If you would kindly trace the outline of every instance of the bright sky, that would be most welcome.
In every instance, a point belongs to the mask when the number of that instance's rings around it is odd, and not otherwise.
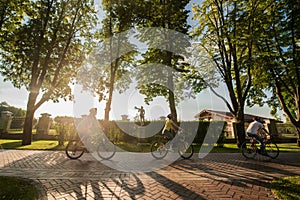
[[[150,105],[146,105],[143,101],[144,97],[135,90],[133,84],[128,91],[122,94],[115,93],[113,98],[112,109],[110,115],[110,120],[121,119],[121,115],[125,114],[128,115],[131,120],[136,116],[138,112],[134,107],[144,106],[145,110],[145,118],[148,120],[155,120],[162,116],[166,116],[169,112],[168,105],[162,97],[155,99]],[[34,117],[39,118],[41,113],[48,113],[52,115],[52,117],[59,116],[73,116],[77,117],[83,114],[88,114],[89,107],[98,107],[98,114],[97,118],[102,119],[104,118],[104,114],[105,102],[100,103],[93,97],[87,94],[81,93],[79,88],[75,87],[73,91],[76,97],[74,102],[61,100],[59,103],[45,102],[36,112]],[[224,111],[228,111],[223,101],[222,101],[208,90],[206,90],[197,95],[195,99],[188,98],[177,106],[179,119],[186,120],[194,120],[194,116],[203,109],[208,109]],[[0,76],[0,102],[5,101],[10,105],[21,108],[26,110],[28,92],[23,88],[20,89],[14,88],[10,82],[3,82],[3,77]],[[249,114],[253,114],[266,117],[270,117],[270,109],[266,106],[262,108],[259,107],[247,108],[245,112]],[[227,93],[224,88],[220,87],[218,90],[220,94],[226,97]],[[197,1],[198,0],[193,0],[192,3]]]
[[[135,117],[138,112],[134,107],[135,106],[139,107],[144,106],[146,112],[145,117],[149,120],[155,120],[162,116],[166,116],[169,112],[168,106],[166,102],[163,98],[156,98],[150,105],[146,105],[143,101],[143,97],[139,92],[132,87],[123,94],[114,93],[112,108],[110,115],[111,119],[121,119],[121,115],[127,114],[131,120]],[[75,103],[72,101],[66,101],[62,100],[58,103],[48,102],[44,103],[35,113],[35,117],[39,118],[41,113],[48,113],[52,115],[52,117],[59,116],[78,116],[88,113],[89,108],[94,107],[98,107],[98,114],[97,118],[102,119],[104,118],[104,114],[105,102],[98,103],[96,99],[87,94],[81,94],[80,96],[79,88],[75,91],[76,95]],[[194,120],[194,116],[203,109],[210,109],[215,110],[228,111],[224,103],[217,97],[208,90],[206,90],[197,95],[196,99],[188,98],[178,106],[178,115],[181,120]],[[28,93],[24,88],[20,89],[14,88],[10,82],[3,82],[3,78],[0,76],[0,102],[5,101],[10,105],[24,109],[26,109]],[[253,114],[266,117],[270,117],[270,108],[266,106],[264,107],[256,107],[250,108],[246,108],[246,113]],[[228,94],[224,88],[219,88],[218,91],[225,96]]]

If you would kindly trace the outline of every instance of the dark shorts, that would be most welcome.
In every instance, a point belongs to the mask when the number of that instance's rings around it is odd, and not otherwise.
[[[165,134],[169,140],[173,138],[172,133],[170,131],[166,130],[164,130],[163,134]]]

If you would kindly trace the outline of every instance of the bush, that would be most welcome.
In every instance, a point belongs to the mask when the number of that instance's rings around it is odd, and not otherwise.
[[[69,140],[77,136],[74,121],[74,119],[70,117],[57,117],[54,119],[55,123],[54,127],[57,133],[57,137],[59,145],[62,146],[64,145],[64,142]]]
[[[183,126],[185,130],[192,132],[195,132],[196,130],[196,134],[193,142],[198,144],[201,145],[203,144],[205,138],[206,140],[206,142],[217,141],[218,146],[222,146],[224,141],[225,135],[224,133],[225,123],[220,121],[206,122],[208,121],[199,121],[197,122],[183,122],[182,126]]]
[[[107,121],[99,120],[100,126],[102,126],[107,137],[116,143],[130,143],[135,144],[139,142],[152,143],[155,136],[161,134],[164,125],[164,121],[155,121],[147,122],[144,126],[140,126],[134,122],[124,121]],[[222,146],[225,137],[224,132],[225,123],[216,121],[212,122],[200,121],[192,121],[188,122],[181,122],[180,126],[184,129],[186,133],[195,134],[194,141],[192,142],[202,145],[203,142],[206,135],[209,134],[209,137],[205,139],[211,141],[217,141],[218,146]],[[72,138],[76,137],[77,133],[75,125],[81,119],[76,119],[69,117],[57,117],[54,119],[55,123],[55,128],[58,134],[58,138],[59,144],[63,144],[63,142]],[[138,135],[144,132],[149,135],[153,135],[153,137],[145,138],[141,139]]]

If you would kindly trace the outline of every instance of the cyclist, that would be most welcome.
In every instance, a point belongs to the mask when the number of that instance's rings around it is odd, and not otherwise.
[[[91,108],[89,111],[89,115],[85,116],[79,123],[77,127],[78,135],[79,135],[81,139],[86,137],[95,133],[97,133],[101,132],[102,129],[96,118],[97,110],[97,108]]]
[[[261,130],[265,131],[268,135],[269,134],[267,130],[264,127],[263,122],[260,118],[256,116],[257,117],[253,117],[253,119],[254,121],[250,123],[246,131],[246,132],[249,137],[254,137],[258,142],[259,140],[260,146],[260,153],[262,154],[266,154],[265,150],[265,146],[263,140],[260,136],[259,134]]]
[[[166,135],[166,136],[168,139],[169,140],[173,139],[173,136],[171,131],[173,130],[176,131],[181,128],[172,120],[172,115],[170,114],[168,115],[167,116],[167,117],[164,127],[162,131],[162,134]],[[170,148],[172,148],[172,144],[170,144]]]

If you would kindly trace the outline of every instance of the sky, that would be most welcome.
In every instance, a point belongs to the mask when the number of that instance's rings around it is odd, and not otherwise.
[[[121,115],[129,115],[129,119],[133,120],[133,119],[138,113],[137,109],[134,108],[142,106],[145,108],[145,118],[148,120],[156,120],[160,117],[169,114],[168,103],[161,97],[156,98],[148,106],[144,102],[144,96],[139,93],[135,88],[134,84],[129,87],[129,89],[122,94],[115,92],[113,97],[112,108],[110,115],[110,119],[115,120],[121,119]],[[104,114],[105,102],[98,103],[97,99],[87,93],[82,93],[79,85],[73,88],[73,93],[75,97],[74,101],[67,101],[62,100],[58,103],[48,102],[44,103],[36,112],[34,117],[38,118],[43,113],[49,113],[53,118],[57,116],[69,116],[80,117],[81,115],[88,114],[88,110],[92,107],[98,107],[98,112],[97,119],[104,119]],[[187,98],[178,105],[177,110],[179,119],[184,120],[195,120],[194,116],[204,109],[207,109],[223,111],[228,111],[228,110],[223,101],[218,98],[209,90],[204,90],[194,98]],[[0,102],[4,101],[13,106],[26,110],[28,94],[25,88],[18,89],[13,87],[13,85],[9,82],[3,82],[3,77],[0,76]],[[257,115],[264,117],[270,117],[270,108],[266,106],[262,107],[255,106],[254,108],[245,108],[245,113]],[[217,89],[219,93],[228,98],[228,94],[224,86]],[[196,0],[193,0],[189,6],[193,3],[200,2]],[[188,90],[184,92],[189,96]],[[103,14],[99,13],[100,17]]]
[[[109,117],[113,120],[117,120],[121,119],[121,115],[129,115],[129,119],[133,120],[133,119],[138,113],[137,109],[133,108],[136,106],[138,107],[143,106],[146,112],[144,117],[148,120],[156,120],[160,117],[169,114],[168,104],[166,102],[162,97],[157,98],[147,106],[144,102],[144,96],[139,93],[132,85],[129,89],[122,94],[115,92],[113,98],[112,109]],[[97,99],[87,93],[81,93],[80,85],[73,89],[73,93],[75,96],[75,100],[66,102],[62,100],[58,103],[48,102],[44,103],[35,113],[36,118],[40,117],[42,113],[50,113],[52,118],[59,116],[65,116],[80,117],[81,115],[88,114],[89,107],[98,107],[98,112],[97,119],[104,119],[104,114],[105,102],[99,103]],[[194,98],[187,98],[177,106],[179,119],[184,120],[194,120],[195,115],[204,109],[218,110],[223,111],[228,111],[228,110],[223,101],[218,98],[209,90],[204,90]],[[9,105],[24,109],[26,109],[28,94],[25,88],[18,89],[13,87],[13,85],[9,82],[3,82],[3,77],[0,77],[0,102],[6,101]],[[258,115],[264,117],[268,117],[273,118],[270,114],[270,108],[266,106],[261,107],[256,106],[252,108],[246,108],[244,113]],[[218,92],[224,96],[227,96],[227,90],[223,87],[218,88]]]

